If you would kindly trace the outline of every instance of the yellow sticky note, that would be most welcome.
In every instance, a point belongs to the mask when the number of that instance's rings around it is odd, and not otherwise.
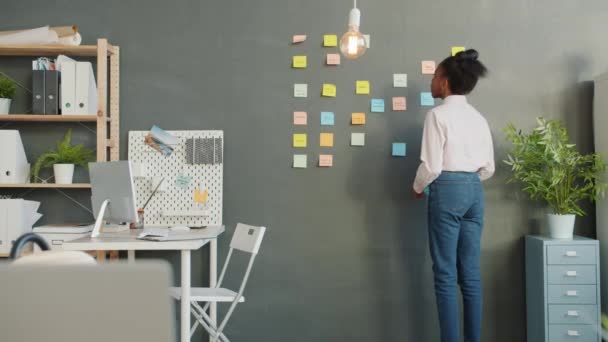
[[[326,47],[336,47],[338,42],[337,35],[329,34],[331,35],[324,35],[324,42],[323,46]]]
[[[352,125],[364,125],[366,122],[366,118],[365,113],[352,113],[351,120]]]
[[[208,190],[202,191],[199,190],[201,189],[196,189],[194,193],[194,202],[203,204],[207,203],[208,199]]]
[[[302,147],[306,147],[307,145],[307,134],[293,134],[293,147],[301,148]]]
[[[356,82],[356,94],[370,94],[370,85],[369,81],[365,80],[359,80],[357,81]]]
[[[293,56],[293,68],[306,68],[307,66],[307,56]]]
[[[326,84],[323,84],[322,92],[322,96],[329,97],[335,97],[336,95],[336,85],[334,84],[324,83]]]
[[[451,48],[451,55],[454,56],[459,52],[467,50],[466,49],[466,48],[462,46],[454,46],[452,47]]]
[[[321,133],[320,136],[320,146],[323,147],[333,147],[333,143],[334,137],[333,133]]]

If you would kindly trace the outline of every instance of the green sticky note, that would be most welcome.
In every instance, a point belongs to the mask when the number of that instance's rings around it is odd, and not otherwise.
[[[191,177],[189,176],[180,174],[176,177],[175,184],[176,187],[183,190],[187,189],[190,183],[191,179]]]
[[[293,168],[306,168],[307,166],[307,155],[305,154],[294,154],[293,157]]]

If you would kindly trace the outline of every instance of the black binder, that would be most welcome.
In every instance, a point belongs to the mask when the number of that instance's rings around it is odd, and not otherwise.
[[[44,114],[51,114],[55,115],[59,114],[59,72],[54,70],[44,70],[45,80],[44,88],[45,92],[45,109]]]
[[[45,114],[45,70],[33,70],[32,94],[32,98],[33,114]]]

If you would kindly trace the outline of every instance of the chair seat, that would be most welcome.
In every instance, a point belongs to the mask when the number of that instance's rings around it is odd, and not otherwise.
[[[237,295],[237,293],[228,289],[222,288],[211,288],[191,287],[191,301],[202,302],[233,302]],[[170,287],[169,292],[170,296],[178,300],[182,299],[181,298],[181,287]],[[242,297],[239,300],[239,302],[244,302],[246,298]]]

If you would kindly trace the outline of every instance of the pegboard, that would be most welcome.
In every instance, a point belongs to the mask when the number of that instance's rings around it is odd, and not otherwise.
[[[218,145],[219,156],[223,156],[223,131],[166,131],[179,139],[179,143],[175,146],[172,155],[166,156],[149,146],[143,141],[150,131],[129,131],[128,154],[130,162],[144,164],[146,169],[146,177],[135,177],[134,182],[137,195],[137,205],[140,209],[153,191],[151,177],[166,177],[162,185],[167,189],[163,192],[157,192],[145,208],[144,217],[144,224],[153,226],[180,225],[194,226],[222,224],[223,182],[223,168],[222,157],[214,164],[186,164],[186,141],[190,138],[221,138],[222,143]],[[208,189],[208,202],[204,205],[194,202],[194,191],[198,188],[202,191]],[[164,216],[163,213],[168,211],[184,213],[206,212],[207,216]],[[191,177],[188,185],[181,188],[175,182],[181,176]]]

